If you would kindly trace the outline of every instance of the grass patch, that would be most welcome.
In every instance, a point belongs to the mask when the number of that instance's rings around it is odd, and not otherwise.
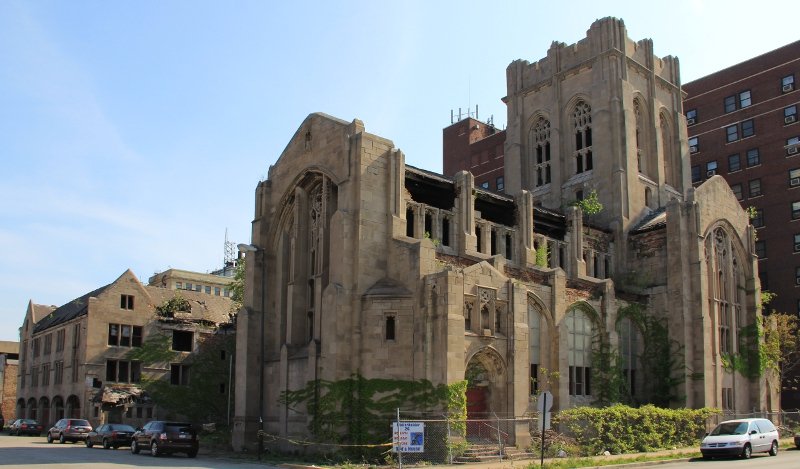
[[[546,461],[544,465],[544,469],[561,469],[603,466],[616,465],[647,462],[689,458],[698,458],[702,455],[698,452],[685,452],[660,455],[642,455],[627,457],[592,457],[570,458]],[[535,469],[541,467],[538,463],[531,463],[526,466],[527,469]]]

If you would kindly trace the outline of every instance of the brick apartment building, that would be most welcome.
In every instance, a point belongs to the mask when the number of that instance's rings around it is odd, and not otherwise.
[[[720,174],[726,179],[743,207],[755,207],[753,223],[759,233],[756,243],[762,288],[778,294],[770,307],[779,311],[800,313],[800,221],[800,154],[798,150],[800,139],[800,126],[797,113],[800,97],[795,80],[800,74],[800,40],[793,43],[691,82],[684,85],[684,110],[687,120],[691,160],[692,183],[696,186],[715,174]]]
[[[445,175],[451,176],[463,169],[468,169],[474,176],[476,186],[486,189],[500,192],[504,191],[504,148],[507,132],[499,130],[491,124],[482,122],[469,116],[451,125],[443,130],[443,171]]]

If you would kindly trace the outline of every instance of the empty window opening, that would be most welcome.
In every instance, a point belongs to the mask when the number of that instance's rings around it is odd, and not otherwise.
[[[127,295],[123,294],[120,298],[120,307],[121,309],[132,310],[134,309],[134,296],[132,295]]]
[[[395,340],[395,332],[396,324],[394,316],[387,316],[385,323],[385,340]]]
[[[180,364],[171,364],[170,373],[170,383],[173,385],[189,385],[189,366]]]
[[[433,221],[431,213],[430,213],[426,211],[424,221],[425,228],[424,229],[427,236],[431,236],[433,231]]]
[[[172,350],[176,351],[180,351],[191,352],[193,344],[193,333],[190,331],[173,330],[172,346]]]
[[[413,208],[408,207],[406,214],[406,219],[407,223],[406,236],[410,237],[414,237],[414,212]]]
[[[450,241],[449,243],[450,235],[450,222],[449,218],[442,218],[442,237],[441,242],[443,246],[450,246]]]

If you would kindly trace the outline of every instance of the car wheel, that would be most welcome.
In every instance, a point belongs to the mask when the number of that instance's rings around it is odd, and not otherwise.
[[[159,457],[160,455],[158,446],[156,442],[154,440],[151,444],[151,456],[155,457]]]
[[[741,456],[744,459],[748,459],[750,458],[752,453],[752,449],[749,443],[747,445],[746,443],[742,451]]]
[[[103,439],[102,446],[103,444],[103,448],[107,450],[111,448],[111,445],[108,439]]]
[[[116,449],[115,450],[119,448],[119,445],[115,444],[111,446],[114,448],[112,449]]]
[[[59,437],[59,440],[60,444],[65,444],[66,440],[63,434],[62,433]]]
[[[52,443],[53,441],[52,435],[48,432],[47,437],[47,443]]]
[[[197,456],[198,452],[198,450],[192,450],[186,453],[189,458],[194,458]]]
[[[705,460],[709,460],[713,459],[712,456],[708,455],[702,455],[702,458]]]
[[[85,440],[85,444],[87,448],[91,448],[93,447],[93,443],[90,438],[88,438]]]
[[[138,454],[140,451],[140,449],[136,441],[134,439],[131,443],[131,453],[134,454]]]
[[[773,441],[771,447],[769,451],[769,455],[772,456],[777,456],[778,452],[778,443],[777,441]]]

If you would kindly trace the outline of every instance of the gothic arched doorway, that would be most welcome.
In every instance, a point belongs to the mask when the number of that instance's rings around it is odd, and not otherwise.
[[[484,347],[476,352],[467,363],[465,375],[468,385],[466,393],[467,407],[467,437],[471,439],[480,439],[487,438],[497,440],[498,429],[502,435],[507,435],[505,425],[499,424],[498,418],[504,418],[507,411],[505,397],[507,393],[506,376],[506,366],[497,351],[490,347]]]

